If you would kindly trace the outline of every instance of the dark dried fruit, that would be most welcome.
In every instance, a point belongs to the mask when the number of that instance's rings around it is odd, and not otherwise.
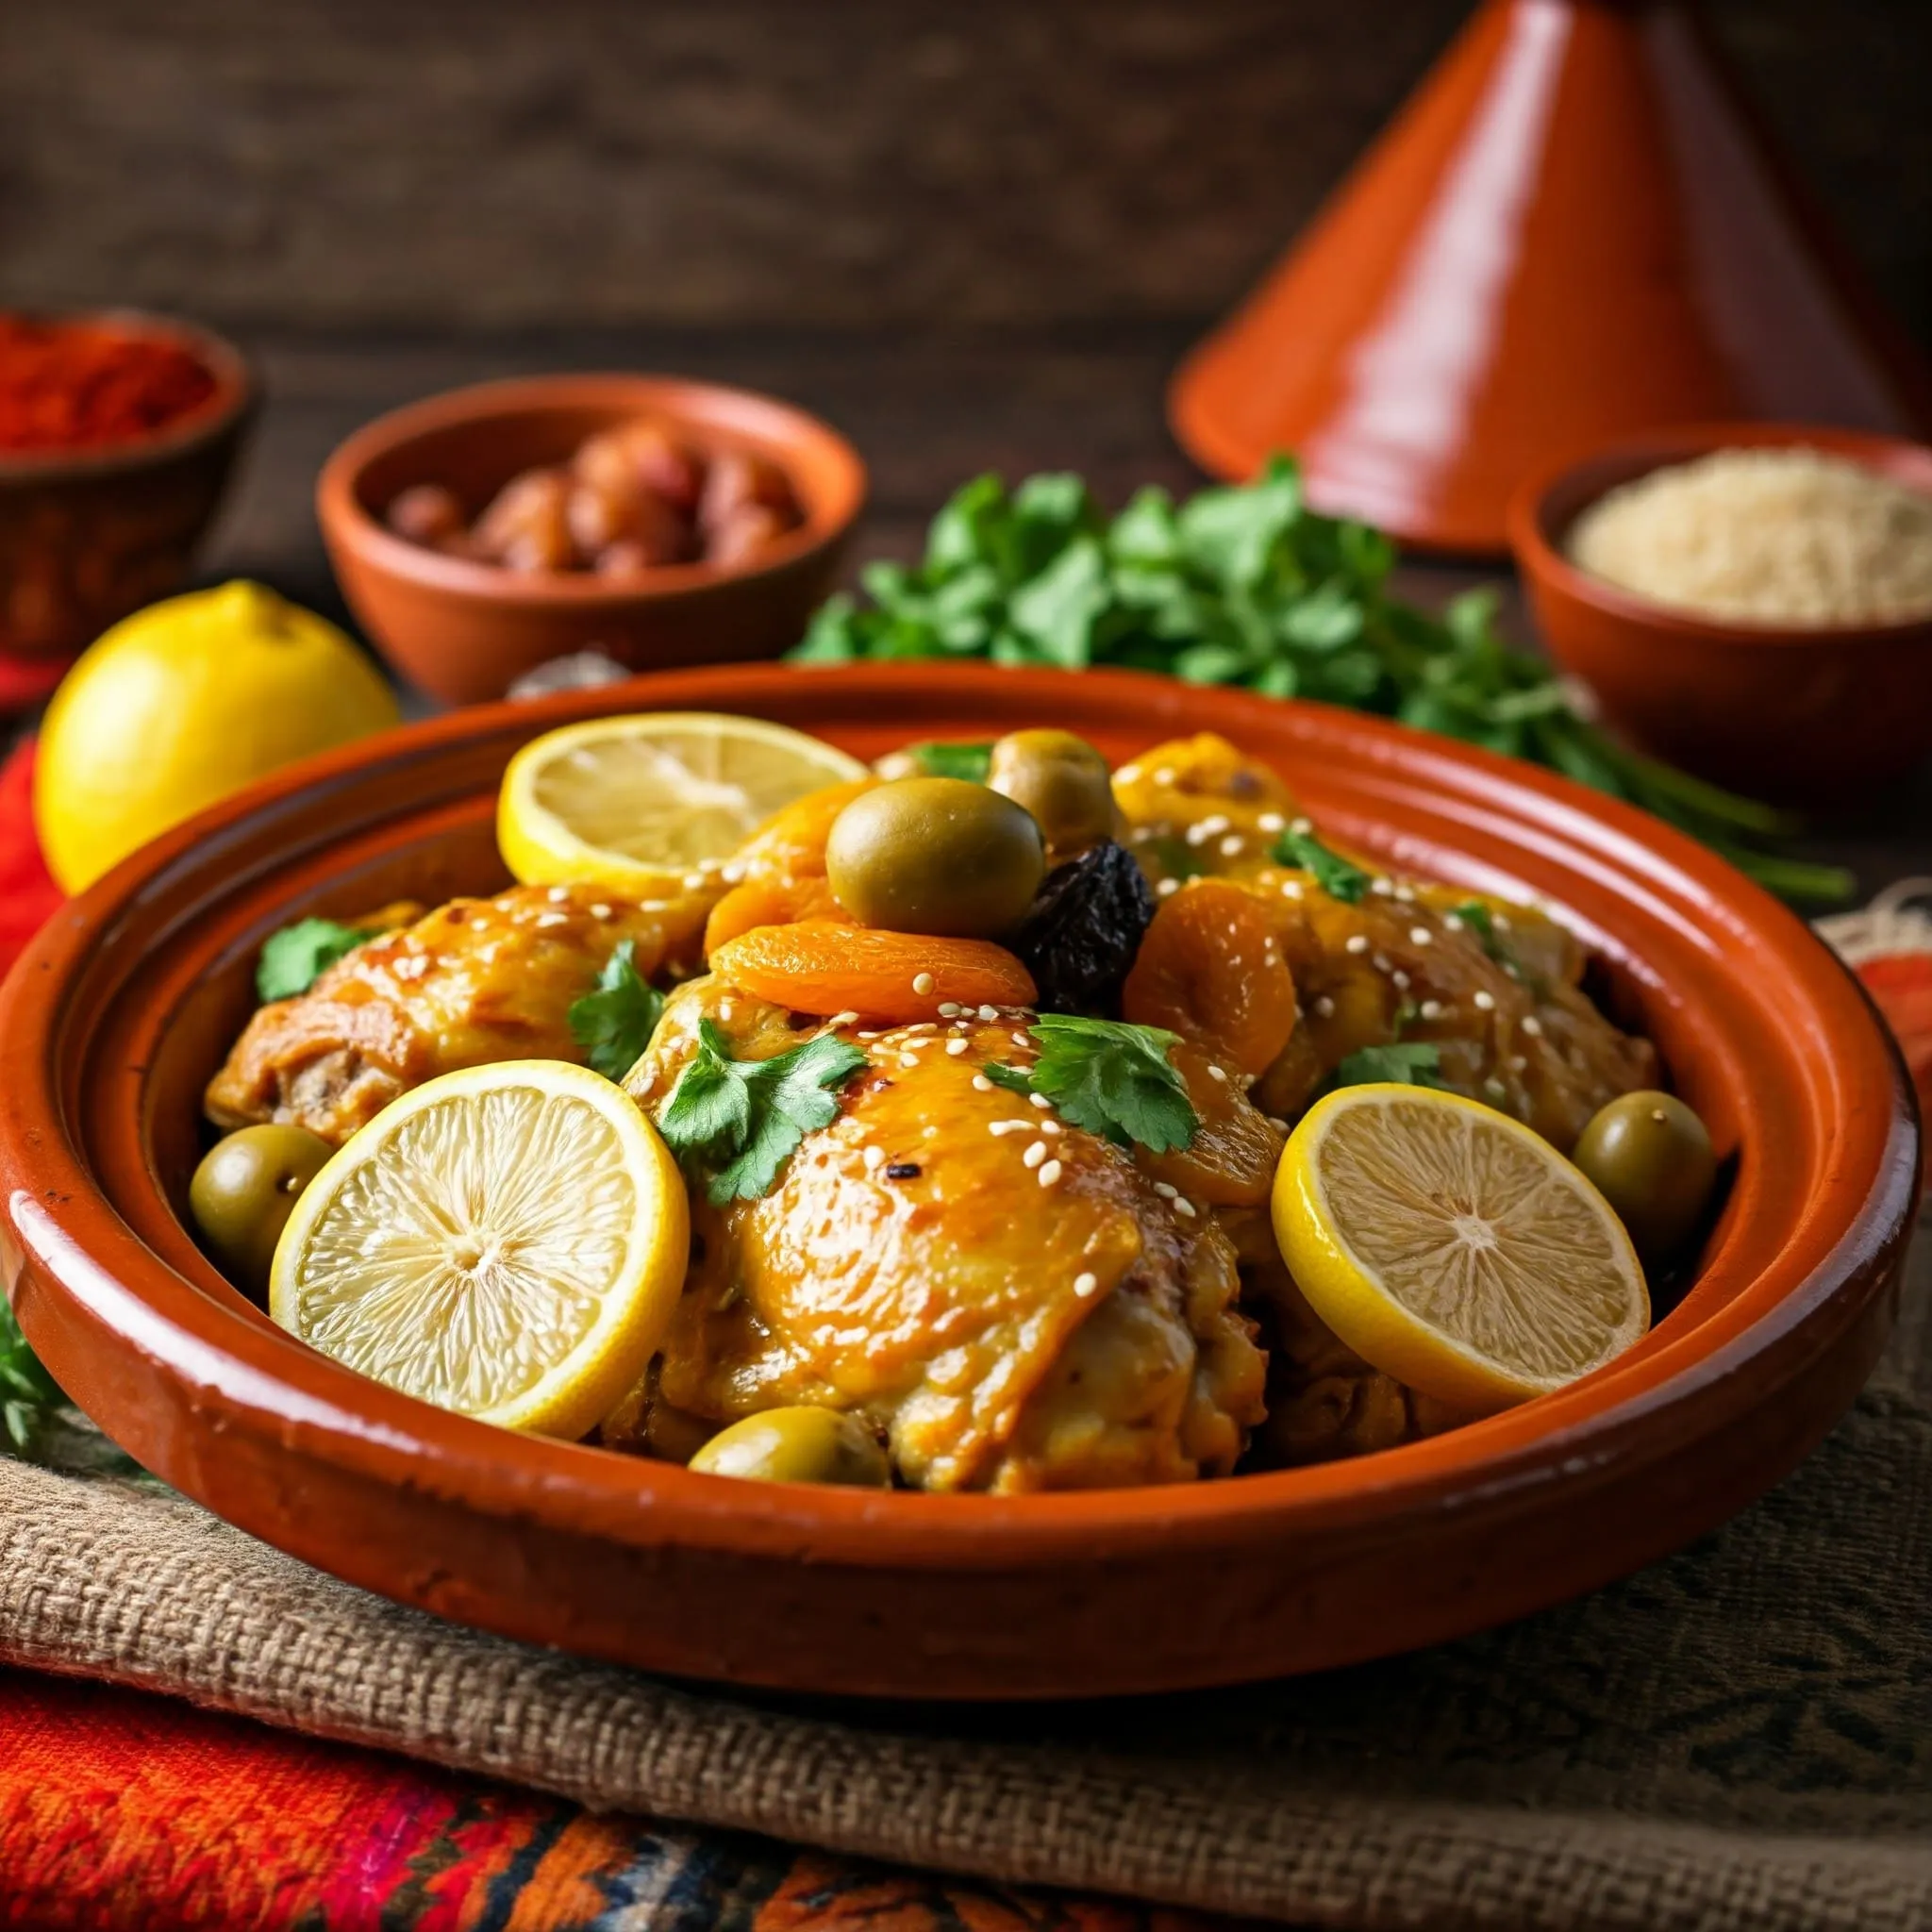
[[[1039,989],[1039,1009],[1103,1018],[1118,1017],[1121,990],[1156,909],[1153,892],[1133,856],[1119,842],[1107,839],[1048,874],[1023,923],[1006,943],[1027,965]]]

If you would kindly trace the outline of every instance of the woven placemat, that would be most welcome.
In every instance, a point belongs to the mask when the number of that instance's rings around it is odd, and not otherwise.
[[[1716,1536],[1612,1589],[1498,1632],[1386,1663],[1230,1692],[1092,1706],[982,1710],[807,1705],[675,1686],[464,1630],[334,1582],[156,1486],[0,1461],[0,1659],[143,1686],[282,1724],[549,1789],[598,1808],[635,1810],[926,1866],[1349,1928],[1924,1928],[1932,1918],[1932,1243],[1921,1241],[1893,1347],[1853,1413],[1793,1477]]]

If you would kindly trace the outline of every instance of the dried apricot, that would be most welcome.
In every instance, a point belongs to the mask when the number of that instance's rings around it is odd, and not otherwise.
[[[787,924],[836,916],[838,908],[828,881],[822,876],[797,879],[753,878],[728,891],[711,910],[705,928],[704,946],[708,958],[730,941],[757,927]]]
[[[1274,913],[1257,895],[1229,881],[1199,878],[1160,903],[1123,989],[1123,1013],[1131,1022],[1164,1027],[1210,1049],[1225,1066],[1249,1075],[1262,1074],[1286,1045],[1295,1026],[1299,1005]]]
[[[793,1011],[824,1016],[847,1011],[897,1024],[941,1018],[941,1007],[1031,1006],[1038,995],[1031,976],[1013,955],[989,941],[908,935],[823,920],[757,927],[724,943],[711,957],[712,971],[735,987]]]

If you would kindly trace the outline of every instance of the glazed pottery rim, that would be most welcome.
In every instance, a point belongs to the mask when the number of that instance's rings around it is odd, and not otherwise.
[[[849,534],[866,505],[869,484],[867,466],[854,444],[830,423],[793,403],[760,391],[661,372],[608,370],[512,376],[462,386],[406,403],[365,423],[334,448],[319,472],[315,493],[318,517],[338,541],[358,552],[367,566],[438,592],[481,603],[533,608],[632,607],[694,595],[778,574]],[[679,398],[703,398],[706,407],[768,419],[767,448],[796,488],[801,450],[809,450],[829,468],[832,488],[825,503],[805,503],[805,521],[771,543],[751,565],[700,562],[658,566],[625,578],[602,577],[591,572],[516,573],[497,565],[447,556],[388,530],[362,500],[361,484],[368,468],[416,439],[458,426],[609,402],[613,386],[632,388],[639,397],[639,413],[658,412],[677,427],[709,427],[709,419],[682,406]]]
[[[386,1486],[413,1477],[485,1515],[511,1519],[557,1509],[575,1526],[625,1542],[831,1561],[958,1570],[1014,1563],[1046,1567],[1139,1545],[1150,1530],[1193,1549],[1246,1541],[1260,1520],[1281,1527],[1358,1522],[1371,1502],[1376,1515],[1526,1493],[1557,1475],[1657,1462],[1686,1437],[1685,1403],[1713,1398],[1748,1360],[1778,1349],[1790,1375],[1805,1358],[1795,1332],[1828,1313],[1817,1335],[1838,1334],[1857,1321],[1909,1230],[1917,1171],[1917,1120],[1897,1054],[1855,979],[1800,920],[1686,837],[1553,774],[1359,714],[1221,691],[1217,713],[1300,714],[1313,737],[1346,738],[1375,767],[1487,782],[1479,796],[1538,806],[1549,824],[1588,827],[1656,880],[1719,881],[1730,905],[1850,1034],[1854,1074],[1886,1093],[1861,1130],[1857,1208],[1828,1238],[1811,1227],[1822,1176],[1812,1174],[1796,1240],[1685,1332],[1529,1405],[1371,1457],[1178,1485],[1006,1496],[869,1491],[736,1482],[573,1442],[516,1435],[442,1410],[358,1375],[243,1309],[210,1268],[205,1286],[150,1249],[105,1195],[56,1093],[34,1101],[56,1121],[53,1134],[22,1120],[18,1096],[0,1106],[0,1162],[13,1176],[14,1241],[30,1220],[39,1256],[58,1245],[70,1257],[56,1291],[192,1389],[214,1391],[229,1433],[326,1440],[332,1459]],[[636,704],[703,703],[753,709],[777,679],[840,679],[881,702],[922,686],[966,692],[981,678],[1026,678],[1035,692],[1077,677],[1100,698],[1175,698],[1172,680],[1129,672],[1010,672],[983,666],[870,665],[820,669],[747,665],[663,674],[592,692],[470,708],[315,758],[203,813],[125,862],[41,931],[0,991],[12,1046],[33,1081],[55,1084],[51,1049],[101,933],[211,833],[327,781],[433,756],[441,747],[514,725],[531,736],[567,718]],[[42,1204],[46,1196],[85,1199],[101,1224],[81,1243]],[[1147,704],[1149,728],[1200,723]],[[151,1170],[141,1184],[173,1216]],[[1680,1419],[1674,1431],[1650,1426],[1660,1410]]]
[[[1663,469],[1728,448],[1807,448],[1842,458],[1891,481],[1902,480],[1885,458],[1921,472],[1920,493],[1932,495],[1932,446],[1908,437],[1814,424],[1739,421],[1670,425],[1592,444],[1540,468],[1513,491],[1506,514],[1511,550],[1524,577],[1546,584],[1606,615],[1670,638],[1727,649],[1879,646],[1932,641],[1932,611],[1910,617],[1805,626],[1767,623],[1727,622],[1646,599],[1588,571],[1570,558],[1561,545],[1570,526],[1609,491]],[[1641,465],[1578,502],[1559,529],[1554,527],[1555,504],[1587,473],[1629,462]]]
[[[0,450],[0,491],[19,484],[37,485],[140,473],[218,441],[252,410],[258,397],[258,384],[249,357],[236,342],[203,324],[183,317],[135,308],[119,307],[65,310],[27,308],[7,311],[25,321],[58,325],[94,326],[131,337],[163,341],[188,350],[214,377],[216,386],[212,395],[178,420],[135,438],[77,449]]]

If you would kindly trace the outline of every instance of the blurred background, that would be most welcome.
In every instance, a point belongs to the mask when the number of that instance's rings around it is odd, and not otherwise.
[[[204,576],[249,573],[338,611],[308,502],[316,467],[340,436],[391,404],[473,377],[564,366],[669,367],[777,390],[845,427],[874,468],[874,504],[857,554],[907,553],[944,492],[975,469],[1076,465],[1116,502],[1138,481],[1191,476],[1160,423],[1160,390],[1175,358],[1289,241],[1467,17],[1462,0],[1085,0],[1051,6],[988,0],[972,8],[877,0],[806,8],[768,0],[658,5],[352,0],[67,0],[0,9],[0,284],[12,306],[133,302],[201,316],[235,333],[260,360],[271,404]],[[1922,0],[1717,0],[1708,19],[1789,156],[1916,338],[1932,343],[1932,8]]]

